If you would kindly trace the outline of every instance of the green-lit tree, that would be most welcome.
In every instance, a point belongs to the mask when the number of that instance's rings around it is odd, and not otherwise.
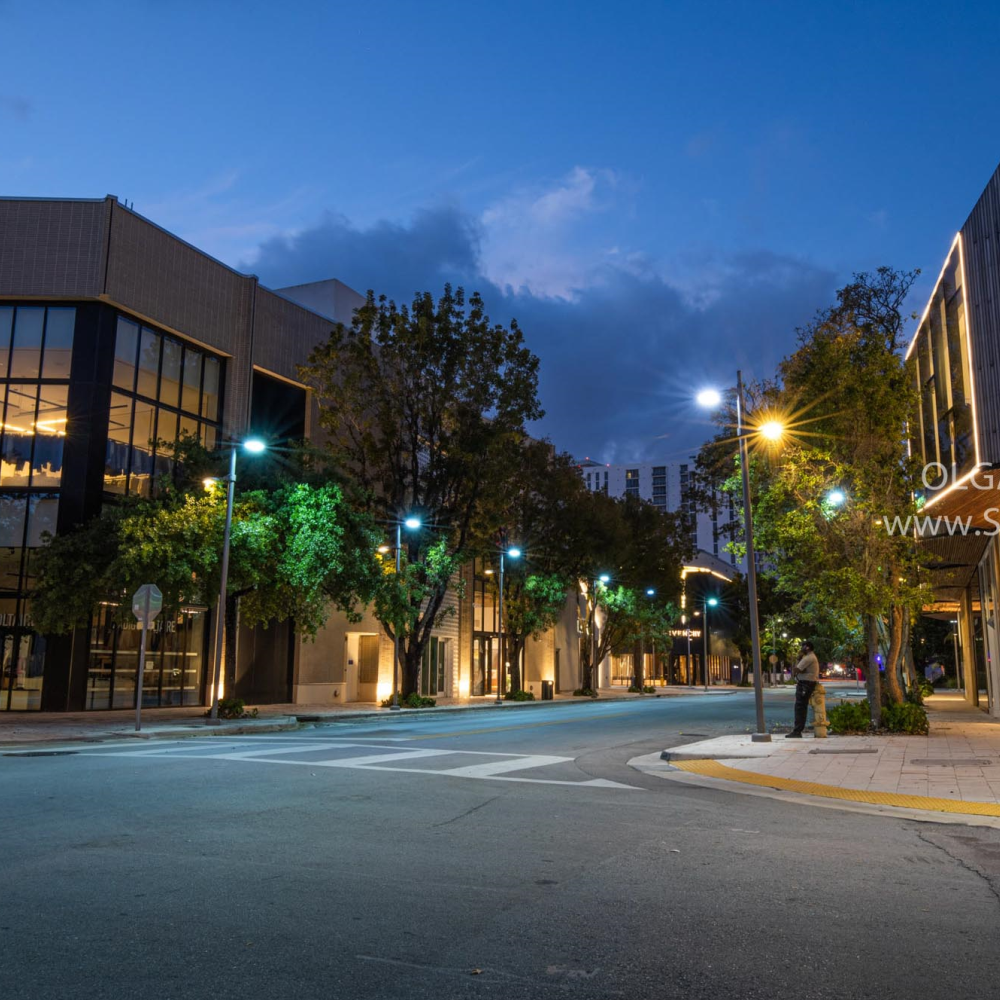
[[[410,309],[370,294],[349,328],[339,323],[302,369],[303,377],[317,390],[331,463],[351,486],[351,502],[374,519],[392,524],[411,513],[421,516],[424,528],[403,534],[402,574],[386,573],[379,578],[373,609],[389,638],[402,638],[403,695],[416,691],[422,657],[434,627],[453,609],[446,600],[450,588],[456,593],[459,567],[472,553],[486,523],[498,527],[517,468],[510,462],[511,442],[523,439],[525,423],[543,415],[537,399],[538,360],[526,347],[516,322],[507,328],[490,322],[478,293],[468,298],[447,286],[437,302],[429,292],[416,296]]]

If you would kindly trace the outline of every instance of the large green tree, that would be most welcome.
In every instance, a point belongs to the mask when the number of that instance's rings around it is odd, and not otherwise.
[[[403,695],[416,691],[422,657],[434,627],[454,608],[445,601],[485,524],[498,526],[517,467],[510,464],[510,442],[522,440],[526,423],[543,415],[537,399],[538,360],[526,347],[516,321],[506,327],[490,322],[481,297],[447,287],[437,301],[429,292],[417,296],[408,309],[369,292],[365,305],[357,310],[350,328],[339,323],[302,369],[303,377],[317,390],[330,460],[352,487],[352,501],[367,514],[390,527],[409,513],[421,516],[423,530],[403,533],[402,574],[382,574],[373,607],[388,637],[402,639]]]

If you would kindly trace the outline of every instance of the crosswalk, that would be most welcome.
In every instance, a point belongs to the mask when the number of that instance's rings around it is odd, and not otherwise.
[[[244,737],[238,740],[204,739],[165,742],[139,748],[120,744],[79,752],[85,756],[107,756],[153,762],[218,761],[248,764],[265,764],[328,769],[399,772],[439,777],[580,787],[635,790],[634,786],[599,778],[574,778],[573,757],[538,754],[519,754],[408,746],[400,742],[365,742],[348,739],[304,737]],[[556,769],[539,776],[538,770],[543,768]]]

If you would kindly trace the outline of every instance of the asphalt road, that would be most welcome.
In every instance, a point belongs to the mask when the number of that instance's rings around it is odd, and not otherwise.
[[[746,730],[753,722],[752,698],[744,694],[500,710],[308,728],[295,734],[75,746],[61,756],[0,756],[0,822],[5,864],[0,889],[0,998],[25,998],[589,998],[994,998],[1000,981],[1000,834],[992,829],[915,823],[682,785],[628,769],[627,759],[698,736]],[[790,694],[768,695],[769,719],[790,722]]]

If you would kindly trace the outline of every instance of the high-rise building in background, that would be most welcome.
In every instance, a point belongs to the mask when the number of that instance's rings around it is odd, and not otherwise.
[[[586,459],[579,462],[580,473],[588,489],[616,497],[632,496],[649,502],[664,512],[682,512],[685,516],[694,550],[710,554],[733,568],[742,568],[744,562],[726,549],[730,538],[725,529],[738,516],[732,498],[720,497],[721,502],[715,511],[698,510],[693,490],[694,457],[684,462],[605,464]]]

